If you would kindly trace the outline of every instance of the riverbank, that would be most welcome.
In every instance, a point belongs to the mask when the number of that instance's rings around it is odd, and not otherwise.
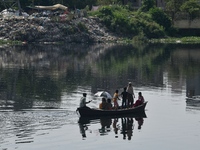
[[[132,40],[130,39],[126,41],[123,39],[128,39],[126,36],[120,37],[114,33],[110,32],[101,22],[99,18],[93,17],[79,17],[68,20],[61,20],[57,18],[39,17],[35,17],[31,16],[27,17],[21,16],[11,16],[9,17],[0,17],[0,44],[10,44],[33,43],[65,43],[120,43],[118,42],[129,43],[139,40],[152,43],[200,43],[200,38],[192,36],[175,38],[170,37],[166,38],[158,39],[137,39],[137,37]]]
[[[13,16],[4,18],[2,16],[0,19],[0,40],[5,41],[19,41],[29,43],[56,43],[60,42],[69,43],[82,43],[113,42],[117,42],[121,39],[112,33],[100,22],[99,18],[91,17],[84,17],[74,18],[70,20],[63,20],[65,21],[60,20],[50,19],[47,17],[36,17],[28,16],[30,17],[18,16]]]

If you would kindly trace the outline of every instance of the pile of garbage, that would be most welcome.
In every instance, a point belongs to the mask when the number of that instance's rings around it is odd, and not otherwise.
[[[12,10],[5,10],[0,13],[0,39],[17,41],[32,42],[61,42],[70,43],[74,42],[76,43],[107,42],[113,42],[118,40],[118,38],[108,31],[106,27],[102,24],[99,18],[88,17],[84,16],[77,16],[73,13],[65,14],[60,14],[57,12],[51,13],[43,11],[43,12],[34,13],[30,15],[24,12],[23,11],[22,16],[18,16],[19,12]]]
[[[6,9],[1,12],[0,11],[0,16],[5,17],[18,16],[19,16],[20,13],[19,10],[15,10],[10,8],[8,9]],[[22,12],[21,16],[28,17],[29,16],[26,12]]]

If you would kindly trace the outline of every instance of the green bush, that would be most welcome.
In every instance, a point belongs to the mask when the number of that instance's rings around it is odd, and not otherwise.
[[[145,24],[144,31],[144,32],[147,38],[157,38],[164,37],[165,34],[164,31],[163,27],[159,26],[157,23],[153,22],[148,22]]]
[[[155,0],[142,0],[142,5],[140,9],[138,10],[145,12],[147,12],[152,8],[156,6]]]
[[[142,12],[137,12],[134,17],[135,17],[134,21],[135,25],[138,29],[139,30],[138,32],[140,36],[143,35],[147,37],[148,38],[157,38],[165,36],[164,28],[152,20],[152,18],[150,14]],[[143,34],[140,34],[141,33]]]
[[[167,30],[171,28],[172,24],[172,21],[171,20],[165,12],[160,8],[154,7],[153,9],[152,7],[149,11],[149,12],[151,15],[153,20],[157,23],[162,26]]]
[[[113,16],[113,9],[112,11],[111,7],[107,6],[102,7],[99,11],[100,13],[100,17],[111,16]]]
[[[183,4],[180,9],[182,10],[180,11],[183,11],[188,12],[191,20],[192,20],[199,16],[200,10],[200,5],[198,1],[194,0],[191,0],[187,1],[184,3]]]
[[[131,37],[139,35],[144,35],[149,38],[155,38],[164,36],[164,28],[154,21],[153,22],[152,16],[151,14],[142,12],[141,11],[137,12],[133,12],[128,9],[125,7],[117,5],[112,5],[114,6],[105,6],[101,8],[100,9],[99,11],[95,13],[102,21],[107,27],[107,28],[116,33],[126,35],[127,37]]]

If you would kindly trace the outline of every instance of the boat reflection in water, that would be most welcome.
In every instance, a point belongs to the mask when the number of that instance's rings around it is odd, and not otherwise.
[[[194,96],[186,98],[186,109],[191,110],[191,109],[200,110],[200,95],[196,95],[198,96]]]
[[[112,119],[110,118],[101,118],[100,120],[101,128],[99,130],[100,135],[107,135],[107,133],[111,131]]]
[[[121,136],[122,134],[123,139],[131,140],[133,134],[134,126],[135,125],[137,124],[137,129],[140,130],[141,130],[142,126],[144,123],[144,118],[146,118],[146,114],[144,113],[141,114],[137,116],[129,116],[111,117],[92,118],[82,117],[80,117],[78,122],[81,134],[83,139],[87,138],[86,137],[86,133],[92,133],[92,130],[89,128],[93,125],[91,124],[100,124],[102,128],[98,129],[97,129],[99,133],[100,136],[108,135],[109,133],[114,132],[115,138],[118,138],[120,134]]]

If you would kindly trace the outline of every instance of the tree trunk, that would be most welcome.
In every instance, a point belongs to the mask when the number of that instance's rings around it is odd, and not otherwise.
[[[20,0],[17,0],[19,12],[19,16],[22,16],[22,11],[20,3]]]

